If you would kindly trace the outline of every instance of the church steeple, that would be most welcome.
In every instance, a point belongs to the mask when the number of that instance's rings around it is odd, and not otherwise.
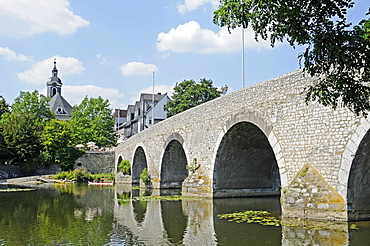
[[[52,77],[49,78],[46,84],[47,86],[47,97],[52,98],[54,95],[59,94],[61,95],[61,91],[62,83],[60,78],[58,78],[58,70],[56,66],[56,57],[54,60],[54,66],[52,70]]]
[[[54,67],[52,71],[52,73],[53,77],[57,77],[58,73],[58,69],[56,67],[56,58],[54,58]]]
[[[54,66],[52,70],[52,77],[49,78],[46,84],[47,86],[47,97],[49,97],[50,98],[49,103],[50,110],[54,113],[54,115],[57,119],[64,120],[68,120],[71,116],[72,109],[73,109],[71,105],[62,97],[61,92],[62,83],[60,78],[58,78],[58,70],[56,66],[56,59],[54,59]]]

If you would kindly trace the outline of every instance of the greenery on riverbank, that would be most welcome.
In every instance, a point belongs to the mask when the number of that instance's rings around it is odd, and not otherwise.
[[[20,166],[22,173],[29,174],[38,168],[46,167],[52,164],[58,164],[63,171],[71,170],[75,160],[84,154],[84,151],[77,149],[77,145],[84,146],[90,142],[94,142],[94,146],[105,147],[111,147],[115,145],[116,141],[116,136],[114,132],[114,119],[110,107],[109,101],[101,98],[89,98],[85,97],[81,103],[73,107],[70,120],[66,121],[59,120],[54,117],[54,112],[50,112],[49,103],[50,98],[44,96],[35,90],[34,92],[21,92],[12,105],[8,105],[0,94],[0,164],[5,163]]]
[[[60,180],[69,180],[79,182],[86,182],[90,181],[103,182],[111,182],[115,180],[115,176],[113,173],[103,174],[93,174],[89,173],[84,169],[75,169],[77,170],[69,171],[64,171],[52,176],[52,178]]]

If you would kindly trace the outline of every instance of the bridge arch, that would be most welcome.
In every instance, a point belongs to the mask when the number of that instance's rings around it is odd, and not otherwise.
[[[148,168],[146,155],[145,152],[144,148],[140,145],[136,147],[133,158],[132,165],[132,184],[139,184],[140,182],[140,175],[142,171],[146,168]]]
[[[184,145],[184,140],[179,133],[172,133],[165,142],[163,155],[162,156],[160,178],[160,188],[182,188],[182,183],[188,175],[188,172],[186,168],[187,162],[187,156],[185,152]]]
[[[236,196],[279,195],[280,186],[287,183],[286,173],[280,174],[278,162],[280,162],[280,166],[284,166],[284,160],[280,152],[281,148],[275,136],[272,131],[272,126],[256,112],[246,110],[242,110],[229,118],[226,122],[218,141],[215,155],[213,175],[213,188],[215,197],[222,196]]]
[[[115,167],[117,173],[118,171],[119,173],[118,167],[121,162],[123,159],[121,155],[118,157]]]
[[[343,197],[347,199],[348,220],[366,220],[370,219],[370,191],[368,188],[370,184],[370,123],[367,119],[363,118],[360,124],[352,135],[348,142],[342,157],[342,163],[338,179],[340,183],[339,187],[340,187],[339,191]]]

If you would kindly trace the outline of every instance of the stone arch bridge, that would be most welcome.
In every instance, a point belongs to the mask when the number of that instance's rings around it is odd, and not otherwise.
[[[305,75],[299,70],[231,93],[174,116],[143,131],[120,144],[116,149],[115,156],[116,167],[121,160],[129,160],[131,164],[131,183],[139,183],[139,176],[143,169],[148,168],[153,188],[182,188],[182,195],[214,197],[236,197],[281,195],[282,216],[338,220],[353,220],[370,219],[370,123],[368,119],[355,115],[346,108],[330,109],[315,102],[305,103],[303,90],[308,85],[314,82],[314,78]]]

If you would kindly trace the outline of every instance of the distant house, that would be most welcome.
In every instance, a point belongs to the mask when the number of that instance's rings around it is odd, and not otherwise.
[[[51,98],[50,99],[49,102],[49,106],[50,110],[54,113],[55,118],[59,119],[60,120],[69,120],[71,116],[72,108],[72,106],[65,100],[61,94],[62,81],[61,80],[58,76],[58,71],[56,67],[56,60],[54,60],[54,67],[52,71],[52,77],[49,78],[46,84],[47,86],[47,97]]]
[[[123,124],[124,132],[124,138],[128,138],[153,125],[167,118],[167,112],[164,108],[164,106],[170,99],[166,93],[162,95],[161,93],[156,94],[152,94],[142,93],[140,96],[140,100],[135,103],[135,105],[129,105],[127,108],[127,121]]]
[[[117,109],[115,109],[113,116],[114,116],[115,124],[115,128],[117,132],[122,128],[122,125],[126,122],[127,118],[127,110]]]

